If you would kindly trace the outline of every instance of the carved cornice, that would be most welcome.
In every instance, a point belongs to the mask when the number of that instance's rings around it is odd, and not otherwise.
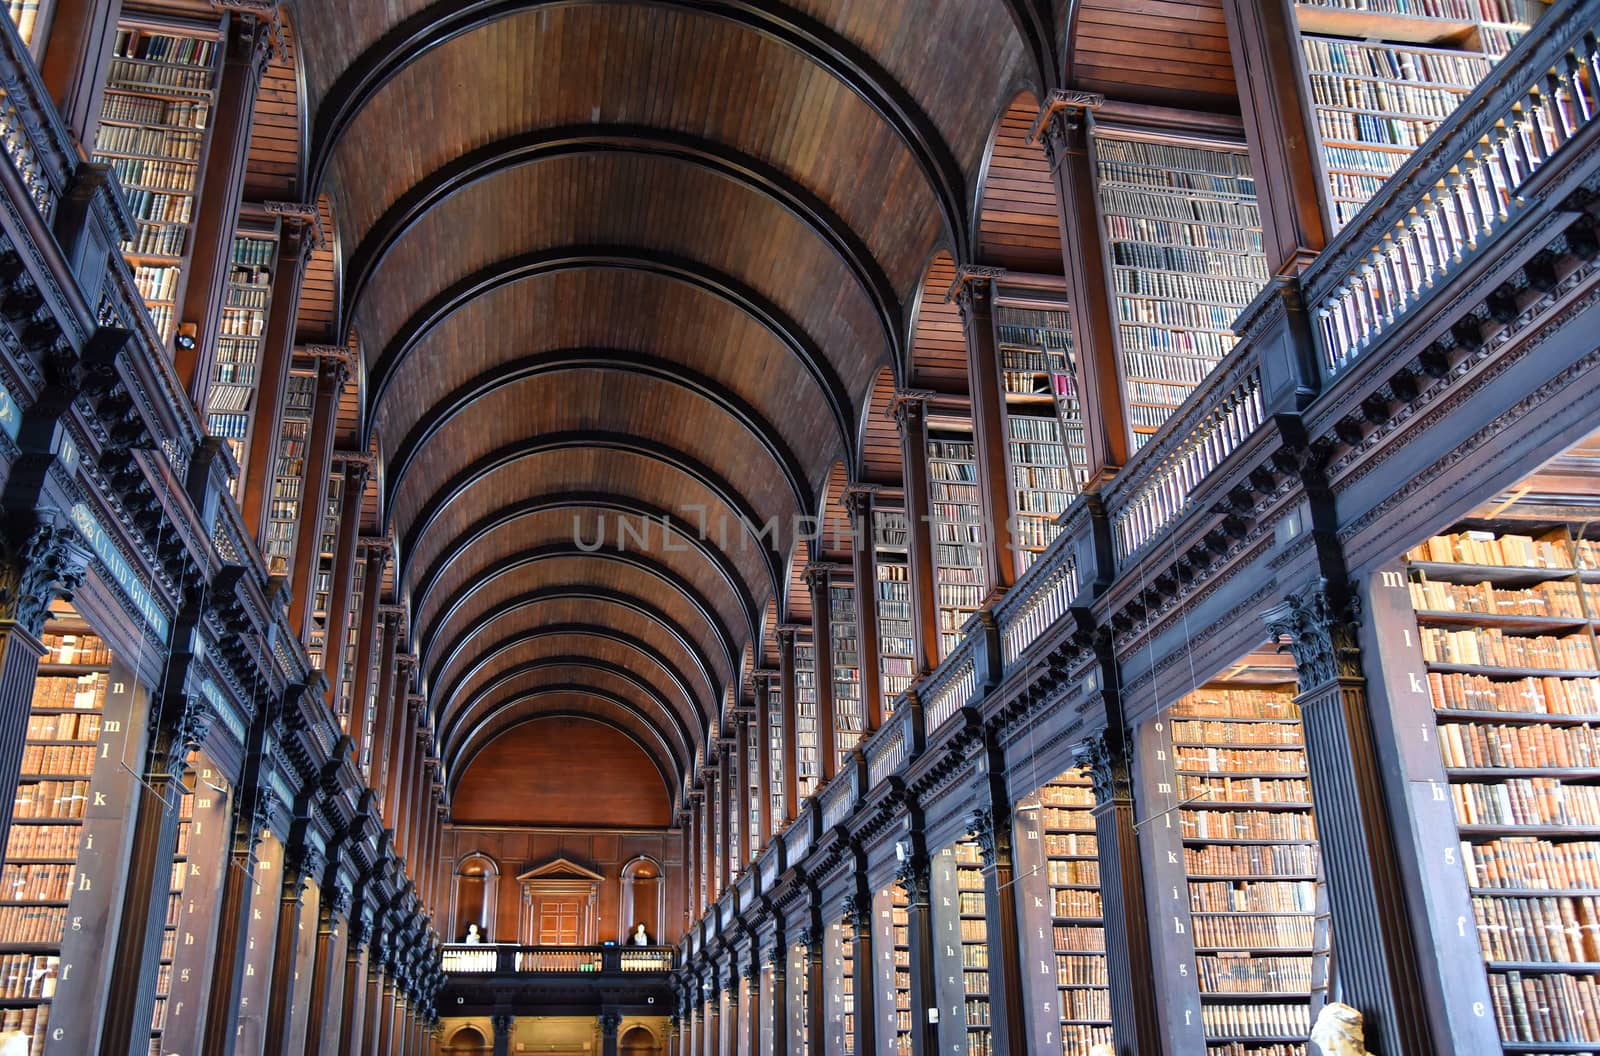
[[[903,430],[909,422],[926,418],[927,403],[937,395],[930,390],[901,390],[895,392],[890,398],[886,412]]]
[[[1060,165],[1068,153],[1085,151],[1088,146],[1092,112],[1105,103],[1105,97],[1097,93],[1057,89],[1047,97],[1028,135],[1028,143],[1042,143],[1048,160],[1053,169]]]
[[[1279,644],[1294,656],[1301,692],[1319,688],[1336,680],[1362,677],[1358,639],[1360,612],[1358,596],[1348,584],[1336,586],[1323,579],[1317,588],[1308,594],[1298,592],[1288,595],[1282,603],[1262,615],[1268,631],[1275,639],[1290,638],[1290,642]]]
[[[974,307],[986,301],[992,305],[995,283],[1007,273],[1005,268],[970,265],[963,265],[958,270],[955,278],[947,290],[945,297],[946,303],[954,302],[965,317]]]

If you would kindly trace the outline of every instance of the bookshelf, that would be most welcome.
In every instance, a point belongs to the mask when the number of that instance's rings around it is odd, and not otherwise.
[[[767,736],[767,750],[769,754],[771,787],[768,791],[767,803],[771,814],[769,831],[775,836],[784,829],[787,818],[787,805],[785,801],[785,775],[787,771],[787,743],[783,721],[782,693],[778,679],[770,679],[769,698],[769,718]]]
[[[171,867],[171,879],[166,916],[162,933],[155,1001],[152,1016],[149,1056],[161,1056],[169,1050],[162,1042],[168,1023],[168,1008],[172,987],[174,967],[179,947],[179,930],[184,911],[185,886],[188,870],[195,801],[194,789],[195,779],[192,770],[183,780],[179,797],[176,848]]]
[[[34,47],[36,31],[41,22],[48,24],[50,11],[53,6],[52,0],[7,0],[7,12],[23,43],[29,46],[37,58],[40,48]]]
[[[313,601],[307,648],[312,666],[326,670],[323,655],[328,644],[329,620],[333,587],[333,565],[335,557],[345,474],[335,466],[329,476],[322,515],[319,519],[319,533],[317,559],[314,566]]]
[[[875,505],[873,535],[876,599],[879,631],[880,689],[882,696],[882,715],[886,718],[893,713],[895,700],[908,689],[915,672],[913,641],[913,622],[908,550],[908,531],[903,511],[878,509]]]
[[[975,446],[969,424],[945,418],[929,419],[928,459],[931,525],[935,554],[935,588],[938,606],[939,654],[941,659],[953,652],[960,643],[963,627],[980,606],[986,589],[981,550],[983,526],[975,458]]]
[[[57,988],[68,923],[80,885],[75,881],[80,869],[95,862],[80,862],[93,794],[104,787],[107,771],[122,762],[104,723],[114,660],[106,643],[74,615],[57,611],[40,638],[47,649],[33,690],[18,789],[12,809],[12,824],[0,877],[0,967],[5,975],[0,991],[0,1031],[17,1031],[29,1035],[31,1056],[43,1052]]]
[[[843,1056],[855,1056],[857,1050],[855,1023],[855,988],[856,982],[855,923],[847,919],[837,926],[839,934],[839,975],[837,987],[831,987],[830,991],[838,1009],[839,1025],[838,1052]]]
[[[992,1040],[989,996],[989,964],[987,940],[987,922],[982,865],[977,842],[964,838],[953,845],[959,913],[960,959],[966,1044],[965,1056],[992,1056]]]
[[[1011,475],[1013,534],[1018,574],[1025,570],[1059,533],[1056,519],[1087,480],[1087,451],[1083,420],[1073,372],[1070,320],[1066,310],[1030,308],[1001,304],[995,312],[1006,411],[1008,466]]]
[[[810,974],[807,967],[808,948],[800,942],[790,943],[788,955],[789,959],[787,978],[790,1036],[788,1050],[790,1056],[809,1056],[811,1029],[809,1010]],[[716,1052],[720,1043],[715,1038],[709,1040],[709,1051]]]
[[[872,974],[873,983],[883,986],[882,998],[876,1003],[882,1014],[882,1028],[877,1033],[880,1056],[911,1056],[913,1044],[913,1015],[911,1007],[910,953],[907,894],[898,884],[892,882],[875,896],[875,915],[880,924],[875,945],[883,962],[883,970]]]
[[[337,688],[337,701],[336,716],[345,732],[349,733],[354,722],[355,706],[354,696],[358,653],[362,646],[360,620],[367,562],[363,560],[354,560],[351,581],[351,596],[345,612],[344,651],[340,684]]]
[[[820,781],[819,738],[816,680],[818,676],[816,669],[815,649],[811,642],[802,638],[809,638],[809,631],[796,634],[794,670],[796,728],[793,734],[797,797],[800,802],[792,806],[796,809],[815,792]]]
[[[230,485],[237,492],[238,481],[245,476],[250,433],[253,429],[271,290],[271,268],[276,256],[276,233],[242,230],[234,239],[228,277],[225,285],[222,317],[207,398],[207,423],[210,434],[224,437],[241,472]]]
[[[835,725],[835,773],[845,772],[845,760],[862,738],[865,728],[865,719],[857,643],[856,594],[853,584],[840,584],[835,576],[829,586],[831,648]]]
[[[1307,92],[1321,142],[1330,221],[1336,231],[1353,219],[1418,146],[1422,145],[1542,14],[1546,5],[1539,0],[1300,0],[1294,5],[1299,26]]]
[[[292,371],[287,380],[279,440],[276,448],[272,488],[263,554],[269,574],[287,576],[291,572],[297,531],[304,494],[304,478],[316,384],[315,372]]]
[[[1600,1024],[1581,1010],[1591,1008],[1600,989],[1600,870],[1595,863],[1600,851],[1600,658],[1594,635],[1600,619],[1600,543],[1565,522],[1472,521],[1426,541],[1407,553],[1404,573],[1437,734],[1437,751],[1448,786],[1481,962],[1500,1038],[1507,1053],[1592,1051],[1600,1048]]]
[[[1125,400],[1133,447],[1140,447],[1235,345],[1232,323],[1269,278],[1262,247],[1261,220],[1248,156],[1242,146],[1150,140],[1102,131],[1095,140],[1099,192],[1112,268]]]
[[[1179,823],[1203,1035],[1210,1056],[1305,1056],[1309,1031],[1320,862],[1295,684],[1217,682],[1187,695],[1169,709],[1171,768],[1180,809]]]
[[[1112,1042],[1109,987],[1092,785],[1086,773],[1071,769],[1043,786],[1018,808],[1016,849],[1026,958],[1024,965],[1030,1006],[1042,1012],[1029,1025],[1037,1051],[1062,1051],[1068,1056],[1087,1054],[1093,1045]]]
[[[124,21],[116,31],[93,152],[94,159],[112,166],[123,186],[135,224],[134,235],[122,248],[155,327],[169,345],[174,337],[177,303],[182,294],[183,274],[191,248],[191,231],[216,90],[219,50],[216,34]]]

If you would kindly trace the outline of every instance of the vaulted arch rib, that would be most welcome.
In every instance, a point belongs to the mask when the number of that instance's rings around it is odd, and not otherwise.
[[[612,450],[629,452],[669,465],[696,480],[743,520],[743,528],[766,558],[774,584],[781,581],[778,556],[756,533],[761,521],[754,508],[731,483],[695,458],[679,450],[629,434],[582,430],[548,433],[505,446],[486,455],[460,471],[424,502],[402,541],[397,581],[409,583],[410,557],[440,514],[455,498],[492,473],[526,457],[567,450]],[[420,611],[435,580],[427,577],[412,612]]]
[[[698,167],[746,187],[779,204],[827,245],[857,280],[875,310],[891,362],[899,362],[898,345],[902,335],[901,303],[890,279],[863,240],[832,207],[781,170],[741,150],[713,141],[674,131],[630,124],[561,126],[508,137],[476,149],[435,170],[396,200],[370,229],[351,255],[344,309],[346,319],[352,319],[367,286],[391,249],[428,211],[457,192],[494,175],[519,166],[554,159],[600,153],[618,153],[672,160]]]
[[[524,644],[545,638],[582,634],[605,640],[621,646],[647,659],[665,673],[675,690],[682,695],[686,704],[692,709],[695,702],[683,677],[665,656],[634,636],[586,623],[563,623],[510,634],[496,641],[475,659],[452,684],[450,693],[442,695],[445,702],[440,718],[441,729],[455,730],[484,695],[476,690],[469,699],[458,706],[451,699],[457,686],[466,684],[485,664]],[[631,672],[630,678],[650,687],[662,703],[671,704],[653,685],[632,669],[590,657],[589,664],[602,664]],[[692,738],[679,713],[668,707],[674,728],[686,745],[692,744]]]
[[[815,496],[802,464],[775,425],[760,410],[716,380],[689,367],[655,356],[621,349],[575,348],[548,351],[502,363],[461,385],[429,407],[401,441],[389,462],[389,486],[397,493],[413,459],[448,422],[497,389],[544,376],[574,370],[604,370],[637,375],[690,391],[723,411],[753,437],[780,468],[801,510],[814,508]]]
[[[523,516],[565,509],[591,509],[644,518],[660,523],[671,515],[656,507],[625,496],[596,492],[571,492],[542,496],[502,508],[471,526],[453,540],[451,548],[424,580],[431,585],[457,556],[471,552],[472,546],[489,533]],[[741,577],[728,556],[695,533],[683,534],[685,545],[698,552],[717,569],[722,578],[748,608],[755,608],[755,603]],[[449,614],[443,612],[425,627],[418,626],[419,655],[424,673],[430,671],[436,629],[442,626]],[[478,623],[486,622],[487,617],[479,614]],[[421,603],[416,608],[420,618]]]
[[[539,658],[514,666],[475,692],[459,711],[461,716],[470,716],[489,693],[516,677],[547,671],[583,671],[603,673],[629,685],[660,710],[679,737],[689,760],[694,758],[696,743],[703,743],[708,728],[700,728],[698,740],[689,733],[668,700],[655,687],[627,668],[593,657],[569,655]],[[441,743],[447,756],[458,748],[463,741],[471,737],[472,723],[454,723],[440,731]]]
[[[475,726],[454,754],[443,757],[449,779],[449,791],[453,795],[461,773],[468,769],[478,753],[498,736],[526,722],[546,718],[578,718],[603,724],[625,735],[642,749],[665,778],[670,770],[669,798],[676,799],[684,776],[684,764],[670,751],[659,728],[631,708],[625,697],[582,684],[572,683],[540,688],[500,703]],[[557,695],[582,694],[627,710],[642,722],[665,752],[670,766],[663,769],[661,760],[629,730],[604,716],[571,708],[552,708],[518,713],[517,709],[543,698]]]
[[[587,585],[562,585],[542,588],[513,597],[482,615],[480,622],[486,624],[508,613],[554,601],[577,600],[592,602],[596,605],[611,605],[626,609],[652,621],[686,652],[693,661],[696,673],[705,685],[707,705],[716,698],[718,684],[703,650],[669,614],[631,594]],[[428,658],[423,658],[423,669],[428,670]]]
[[[516,568],[546,560],[579,558],[617,563],[638,570],[666,584],[686,600],[694,611],[709,627],[721,646],[730,672],[736,671],[737,650],[733,639],[715,610],[699,591],[685,579],[646,555],[635,552],[620,552],[616,550],[589,551],[581,549],[574,543],[558,543],[532,548],[509,556],[481,570],[477,577],[448,599],[441,609],[441,621],[467,602],[473,593],[485,586],[498,575]],[[710,716],[701,716],[706,722]]]
[[[967,259],[968,235],[964,222],[965,179],[957,158],[932,119],[903,86],[867,52],[818,19],[774,0],[643,0],[648,4],[722,18],[791,48],[841,82],[892,128],[919,166],[939,206],[948,234],[959,249],[958,259]],[[339,77],[324,97],[316,115],[309,164],[310,188],[319,189],[337,144],[358,113],[392,77],[429,50],[495,20],[526,11],[592,2],[588,0],[439,0],[401,22],[368,47]]]
[[[699,261],[669,253],[628,246],[571,246],[520,255],[487,266],[437,294],[400,327],[372,366],[367,391],[369,408],[380,407],[401,363],[434,327],[477,297],[509,284],[537,276],[584,269],[611,269],[639,271],[678,281],[718,298],[750,316],[802,363],[821,389],[835,423],[840,442],[847,453],[853,451],[851,399],[834,366],[801,327],[777,305],[740,280]]]

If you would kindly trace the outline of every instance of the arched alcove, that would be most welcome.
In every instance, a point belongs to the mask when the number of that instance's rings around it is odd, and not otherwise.
[[[619,1053],[623,1056],[659,1056],[660,1048],[656,1039],[649,1030],[639,1024],[628,1028],[619,1039]]]
[[[625,944],[632,944],[634,930],[638,924],[644,923],[651,944],[660,944],[664,941],[660,931],[664,913],[664,893],[663,870],[659,863],[649,857],[641,856],[630,861],[623,868],[620,875],[621,893],[619,924],[622,932],[620,939]]]
[[[443,1056],[484,1056],[493,1050],[482,1032],[474,1026],[468,1025],[462,1027],[451,1035],[443,1051]]]
[[[494,934],[499,872],[497,864],[485,854],[473,853],[461,859],[455,872],[454,912],[452,924],[453,938],[458,941],[464,941],[472,924],[477,924],[482,941],[489,942],[496,940]]]

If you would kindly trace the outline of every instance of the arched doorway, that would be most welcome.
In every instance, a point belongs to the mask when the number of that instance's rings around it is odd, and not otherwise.
[[[461,1028],[452,1035],[442,1051],[442,1056],[487,1056],[491,1051],[491,1045],[476,1027],[469,1025]]]
[[[498,899],[498,868],[496,863],[486,855],[475,853],[462,858],[456,870],[454,912],[452,924],[452,941],[465,941],[471,925],[476,924],[482,942],[494,941],[496,903]]]
[[[642,1026],[636,1025],[625,1031],[619,1039],[619,1056],[659,1056],[660,1051],[656,1040],[649,1030]]]
[[[632,944],[634,931],[638,924],[644,924],[651,944],[663,944],[665,940],[660,931],[663,914],[662,901],[664,890],[661,866],[653,859],[642,856],[629,861],[621,871],[621,892],[619,926],[621,931],[620,940],[625,944]]]

